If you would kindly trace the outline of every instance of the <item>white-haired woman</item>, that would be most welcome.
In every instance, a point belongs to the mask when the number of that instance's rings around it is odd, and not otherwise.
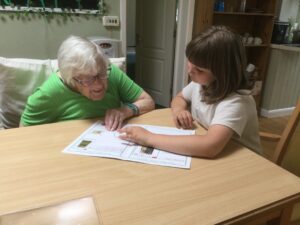
[[[130,117],[144,113],[154,109],[154,100],[142,88],[135,83],[123,72],[114,64],[110,64],[108,60],[101,52],[99,47],[88,39],[76,36],[70,36],[61,45],[58,52],[58,63],[59,71],[53,74],[28,98],[26,106],[21,118],[20,125],[25,126],[49,123],[67,120],[104,117],[104,122],[107,129],[112,130],[120,128],[124,120]]]

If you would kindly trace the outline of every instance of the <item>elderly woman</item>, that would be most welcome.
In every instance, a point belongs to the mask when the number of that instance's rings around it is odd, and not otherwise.
[[[53,74],[29,97],[24,111],[21,118],[20,125],[25,126],[49,123],[60,121],[100,117],[104,117],[104,122],[107,129],[112,130],[121,128],[123,121],[128,118],[134,116],[147,112],[154,109],[154,100],[143,89],[134,82],[114,64],[109,64],[108,60],[101,52],[99,47],[95,44],[87,39],[75,36],[70,36],[61,45],[58,52],[58,62],[59,72]]]

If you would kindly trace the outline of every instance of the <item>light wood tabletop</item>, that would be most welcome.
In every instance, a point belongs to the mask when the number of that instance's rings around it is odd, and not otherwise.
[[[265,220],[272,220],[270,224],[284,224],[290,214],[292,204],[300,199],[300,179],[237,143],[231,141],[222,154],[214,160],[196,158],[192,159],[191,169],[182,169],[158,166],[106,158],[82,156],[62,153],[63,149],[75,139],[96,120],[78,120],[37,126],[18,128],[0,131],[0,215],[12,212],[55,204],[73,199],[89,196],[93,197],[103,225],[149,225],[236,224],[261,224]],[[130,123],[141,123],[154,125],[173,126],[170,109],[160,109],[130,120]],[[197,133],[205,133],[204,128],[198,127]]]

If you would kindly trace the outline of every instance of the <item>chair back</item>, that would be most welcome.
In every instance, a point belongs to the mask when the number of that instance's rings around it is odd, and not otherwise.
[[[274,162],[292,173],[300,177],[300,98],[294,110],[282,135],[276,148],[273,159]],[[293,207],[291,218],[292,224],[300,224],[300,203],[296,203]]]
[[[292,114],[291,118],[290,118],[286,127],[283,132],[282,136],[276,148],[273,159],[274,162],[279,165],[291,172],[300,177],[300,100],[299,98],[297,105]]]

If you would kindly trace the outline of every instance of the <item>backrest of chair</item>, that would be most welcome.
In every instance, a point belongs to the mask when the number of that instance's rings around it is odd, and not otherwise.
[[[280,165],[284,168],[297,175],[300,176],[300,100],[299,98],[296,108],[295,108],[291,117],[289,120],[287,125],[283,132],[282,136],[276,148],[274,155],[273,160],[276,164]]]

